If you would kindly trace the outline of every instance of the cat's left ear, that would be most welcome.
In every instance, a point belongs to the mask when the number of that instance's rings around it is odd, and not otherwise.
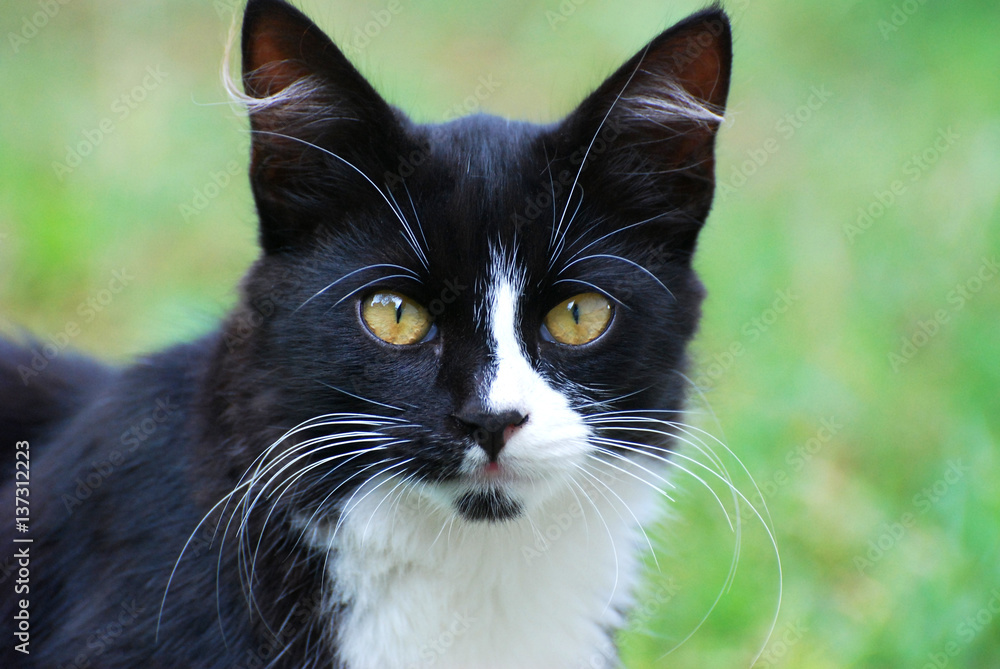
[[[250,0],[245,10],[242,39],[243,84],[250,114],[252,135],[251,182],[261,222],[261,241],[265,251],[272,252],[309,243],[321,227],[334,227],[352,209],[374,201],[382,203],[377,186],[388,165],[394,165],[403,148],[402,118],[388,105],[323,32],[300,11],[282,0]]]
[[[557,128],[557,141],[571,164],[583,164],[580,181],[586,200],[605,200],[628,218],[640,220],[661,212],[669,214],[669,225],[654,227],[662,240],[665,234],[679,250],[693,250],[697,234],[710,208],[714,186],[714,138],[722,122],[730,79],[732,48],[730,23],[724,11],[717,7],[697,13],[660,34],[601,85]]]

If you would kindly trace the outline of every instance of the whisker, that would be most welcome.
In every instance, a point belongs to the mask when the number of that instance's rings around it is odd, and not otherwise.
[[[415,458],[410,458],[388,466],[366,479],[364,483],[357,487],[355,491],[343,506],[343,510],[334,530],[332,539],[335,538],[340,528],[350,512],[382,485],[391,480],[391,476],[380,482],[367,492],[351,506],[352,501],[359,491],[361,491],[369,482],[393,469],[404,466],[409,463],[415,460]]]
[[[574,404],[574,409],[578,411],[594,407],[606,407],[647,391],[651,386],[646,387],[603,400],[594,400],[578,404]],[[589,416],[602,416],[609,412],[598,412],[589,415],[584,414],[582,419],[586,422]]]
[[[363,547],[370,526],[376,515],[379,509],[382,505],[399,487],[404,485],[416,475],[415,473],[411,473],[411,474],[403,478],[387,493],[386,493],[373,510],[362,532],[361,542]]]
[[[636,262],[618,255],[610,254],[593,254],[584,256],[571,261],[564,265],[560,271],[560,274],[570,267],[576,264],[587,260],[598,259],[605,259],[621,261],[640,270],[649,276],[673,298],[677,299],[665,284],[649,270]]]
[[[551,253],[547,271],[551,271],[565,246],[566,241],[570,227],[575,220],[582,204],[585,192],[581,184],[580,187],[580,197],[572,214],[555,247]],[[567,201],[567,207],[572,198],[574,189],[571,189],[569,197]],[[557,230],[558,235],[558,228],[563,224],[561,219]]]
[[[405,410],[399,407],[376,401],[354,393],[345,390],[322,381],[321,379],[317,382],[326,387],[337,391],[354,398],[379,406],[402,412]],[[403,419],[396,418],[392,420],[401,420]]]
[[[175,575],[182,559],[198,531],[208,520],[217,509],[231,498],[235,494],[236,490],[234,490],[215,503],[202,518],[195,527],[184,544],[177,559],[176,559],[167,581],[158,614],[156,627],[154,635],[154,641],[158,642],[158,635],[166,600]]]
[[[359,168],[349,161],[335,153],[325,148],[298,137],[276,132],[257,129],[253,133],[273,136],[298,142],[315,149],[341,162],[353,170],[361,176],[379,193],[395,215],[402,225],[406,225],[401,213],[396,208],[381,188]]]
[[[267,492],[272,482],[279,477],[284,470],[294,465],[297,461],[314,455],[324,449],[358,443],[363,443],[370,440],[352,440],[344,443],[330,444],[314,449],[296,458],[270,477],[261,487],[261,491],[250,505],[247,515],[251,513],[260,497],[266,494],[268,499],[278,491],[277,496],[271,504],[260,531],[256,548],[253,553],[255,561],[269,521],[273,512],[277,508],[282,496],[313,469],[325,467],[330,463],[341,458],[348,458],[344,461],[326,472],[329,474],[357,458],[370,453],[385,450],[395,444],[404,443],[400,441],[391,442],[372,447],[326,457],[298,471],[295,475],[284,480],[279,486],[275,486],[274,490]],[[252,582],[253,570],[250,574]]]
[[[598,516],[605,528],[612,550],[615,569],[614,581],[609,599],[605,606],[605,611],[610,607],[618,588],[620,573],[620,562],[614,537],[600,509],[581,486],[581,490],[594,508]],[[591,478],[598,478],[593,474],[585,469],[582,463],[573,463],[575,468],[583,474]],[[596,491],[614,508],[600,490],[595,488]],[[571,480],[579,486],[580,484],[571,478]]]
[[[722,461],[699,435],[712,439],[737,461],[752,483],[759,499],[764,500],[759,488],[743,462],[725,443],[701,428],[676,421],[664,420],[643,415],[652,411],[640,412],[621,411],[594,418],[588,416],[584,421],[599,430],[610,429],[654,434],[671,438],[688,445],[705,455],[719,471],[681,452],[660,446],[596,436],[592,441],[652,457],[687,473],[708,489],[722,509],[731,530],[735,532],[733,554],[728,574],[715,600],[700,621],[686,637],[660,657],[665,657],[691,638],[703,625],[733,584],[741,550],[741,501],[746,504],[761,523],[768,537],[777,559],[778,593],[776,606],[767,637],[757,656],[759,658],[775,629],[783,595],[783,569],[775,536],[770,526],[770,516],[765,517],[749,499],[739,490]],[[694,470],[680,463],[686,462],[704,471],[724,484],[734,497],[735,526],[724,504],[706,480],[696,474]],[[662,428],[642,427],[643,424],[658,425]],[[665,409],[659,413],[669,413]]]
[[[396,200],[391,188],[386,188],[387,191],[394,205],[403,228],[400,232],[409,245],[414,251],[425,270],[428,269],[428,261],[426,256],[420,247],[416,236],[402,213],[402,209]]]
[[[267,524],[280,499],[292,484],[287,484],[281,493],[271,505],[259,534],[256,547],[251,551],[246,534],[247,524],[260,499],[274,480],[278,478],[287,466],[270,476],[266,482],[261,486],[261,490],[247,506],[245,501],[240,503],[244,509],[241,522],[237,529],[236,534],[239,561],[242,576],[245,577],[248,605],[253,606],[253,590],[255,566],[261,543],[265,535]],[[322,464],[351,455],[353,453],[346,453],[324,458]],[[383,450],[386,446],[377,446],[362,451],[353,457],[357,457],[368,452]],[[335,446],[340,447],[346,444],[326,444],[313,452]],[[222,540],[223,546],[229,529],[228,522]],[[351,456],[345,463],[340,463],[334,470],[353,459]],[[246,561],[244,554],[249,560],[249,568]],[[296,460],[311,454],[307,453]]]
[[[390,263],[378,263],[362,267],[343,275],[315,293],[296,308],[293,313],[298,311],[336,285],[342,281],[362,272],[374,269],[394,269],[410,273],[405,278],[419,279],[419,277],[411,270],[402,266]]]
[[[622,307],[626,309],[632,309],[630,307],[608,290],[601,288],[590,282],[581,279],[573,278],[563,278],[555,281],[554,284],[567,283],[577,283],[588,287],[597,292],[606,294]]]
[[[630,514],[636,526],[642,534],[645,540],[658,571],[660,571],[660,566],[651,542],[647,533],[639,520],[635,515],[630,506],[605,482],[600,480],[595,477],[622,505]],[[603,465],[610,465],[615,469],[627,474],[644,483],[649,483],[637,475],[619,468],[592,454],[588,454],[589,458]],[[620,458],[628,462],[627,458]],[[663,495],[669,499],[669,496]]]
[[[633,465],[653,476],[669,487],[676,488],[675,484],[662,476],[633,460],[604,447],[598,446],[597,451]],[[596,458],[601,462],[631,476],[636,478],[662,495],[671,502],[677,502],[658,486],[640,477],[636,474],[620,468],[606,461]],[[619,441],[601,437],[593,437],[592,442],[613,446],[620,446]],[[647,454],[636,448],[625,449],[645,455],[668,464],[670,460],[657,455]],[[587,455],[594,458],[593,454]]]
[[[398,274],[392,274],[388,275],[382,276],[367,282],[344,295],[333,304],[327,311],[328,312],[335,308],[353,296],[369,287],[386,281],[390,279],[399,278],[406,278],[413,279],[414,275]]]
[[[658,455],[645,450],[652,447],[647,445],[618,439],[610,439],[602,437],[594,437],[593,441],[638,453],[661,461],[691,476],[702,484],[710,491],[724,513],[731,530],[735,530],[727,509],[710,485],[695,473],[676,462],[673,458]],[[666,449],[660,449],[669,454],[681,458],[686,458],[683,455]],[[706,467],[701,462],[692,461],[701,466]],[[733,484],[726,482],[731,486]]]
[[[282,460],[317,443],[342,441],[346,437],[355,433],[342,433],[314,438],[285,451],[281,456],[262,469],[270,453],[274,452],[285,440],[303,431],[320,427],[357,425],[372,426],[399,426],[403,422],[396,418],[357,413],[338,413],[318,416],[307,420],[287,431],[260,454],[251,464],[232,490],[215,504],[196,527],[180,554],[172,572],[171,581],[179,563],[197,531],[219,506],[223,505],[220,521],[225,518],[228,505],[240,490],[245,490],[225,526],[217,560],[216,589],[216,602],[220,624],[222,620],[220,596],[218,585],[221,578],[221,563],[227,536],[237,508],[242,509],[238,543],[237,558],[241,579],[245,586],[252,586],[252,569],[248,572],[244,562],[243,553],[250,548],[243,537],[246,522],[259,496],[248,506],[249,494],[261,477],[280,464]],[[248,605],[253,607],[252,589],[248,588]],[[169,582],[161,606],[161,614],[169,588]],[[375,435],[380,438],[385,436],[377,433],[362,433]],[[217,534],[221,521],[216,527],[213,539]],[[265,483],[265,490],[270,483]]]
[[[559,220],[556,226],[556,235],[561,228],[567,212],[581,175],[591,151],[612,112],[616,107],[638,71],[649,47],[647,46],[639,58],[635,67],[612,102],[601,120],[586,149],[569,190],[569,195]],[[551,255],[558,257],[556,253]]]
[[[675,212],[661,212],[653,216],[638,222],[627,225],[616,229],[585,245],[567,260],[571,261],[591,247],[612,236],[628,230],[651,222]]]
[[[417,211],[411,194],[405,181],[401,182],[406,193],[419,231],[424,245],[424,249],[430,249]],[[425,269],[427,268],[427,264],[425,262]],[[426,261],[426,253],[424,257]]]

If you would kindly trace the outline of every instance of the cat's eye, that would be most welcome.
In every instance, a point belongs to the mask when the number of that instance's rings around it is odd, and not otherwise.
[[[609,300],[602,295],[591,292],[577,295],[564,301],[549,311],[544,320],[544,328],[554,341],[564,344],[577,346],[592,342],[605,331],[610,323],[613,312],[613,307]]]
[[[396,345],[409,345],[419,343],[427,338],[433,326],[433,319],[427,309],[404,295],[389,291],[379,291],[368,295],[361,302],[361,315],[368,329],[378,338],[388,343]]]

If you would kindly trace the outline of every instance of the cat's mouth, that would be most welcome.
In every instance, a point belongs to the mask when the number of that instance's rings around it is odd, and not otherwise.
[[[471,473],[467,475],[470,480],[480,485],[494,486],[503,485],[514,485],[525,482],[526,478],[509,465],[499,462],[491,461],[475,468]]]
[[[464,519],[475,522],[503,522],[518,517],[524,510],[520,497],[524,486],[531,484],[527,476],[509,463],[492,461],[473,464],[466,463],[461,473],[457,477],[446,483],[438,491],[443,494],[438,500],[445,503]]]
[[[475,466],[467,470],[462,476],[464,488],[454,500],[454,505],[459,514],[467,520],[476,521],[501,522],[511,520],[521,515],[525,509],[520,495],[526,487],[530,487],[535,481],[517,466],[501,461],[490,461]]]

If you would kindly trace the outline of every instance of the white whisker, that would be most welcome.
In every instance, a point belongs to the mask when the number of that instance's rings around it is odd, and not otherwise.
[[[390,263],[379,263],[372,264],[356,269],[341,276],[314,294],[297,307],[295,310],[297,312],[311,302],[342,281],[362,272],[370,270],[383,268],[404,271],[409,273],[402,278],[418,279],[417,275],[411,270],[402,266]]]
[[[565,264],[560,272],[561,273],[573,265],[587,260],[598,259],[604,259],[615,260],[623,262],[638,269],[649,276],[673,298],[676,300],[675,296],[664,283],[649,270],[636,262],[618,255],[610,254],[593,254],[577,258]]]
[[[603,481],[599,481],[622,505],[629,513],[645,540],[658,571],[660,570],[660,566],[651,542],[647,533],[639,520],[635,515],[631,508],[608,484]],[[605,466],[609,466],[630,476],[643,483],[650,484],[636,474],[615,466],[593,454],[587,454],[589,458]],[[613,455],[630,464],[634,464],[626,458],[617,455],[602,449],[601,452]],[[662,494],[668,499],[672,499],[664,493]],[[655,489],[660,490],[655,486],[651,486]],[[594,480],[599,480],[596,476]]]
[[[307,146],[315,149],[339,161],[353,170],[361,176],[375,189],[390,208],[402,225],[406,226],[406,223],[401,213],[381,188],[359,168],[349,161],[337,154],[325,148],[298,137],[276,132],[260,130],[254,130],[254,134],[259,134],[273,136],[298,142]]]
[[[618,588],[620,575],[620,562],[614,537],[600,509],[581,486],[581,490],[596,511],[598,516],[605,528],[612,551],[614,562],[614,579],[610,595],[608,601],[605,606],[606,611],[613,601]],[[589,478],[600,480],[597,476],[587,470],[583,463],[574,463],[574,467],[580,472]],[[602,495],[612,508],[614,507],[604,494],[598,489],[595,490]],[[616,511],[621,519],[620,513]],[[580,484],[574,481],[579,486]]]

